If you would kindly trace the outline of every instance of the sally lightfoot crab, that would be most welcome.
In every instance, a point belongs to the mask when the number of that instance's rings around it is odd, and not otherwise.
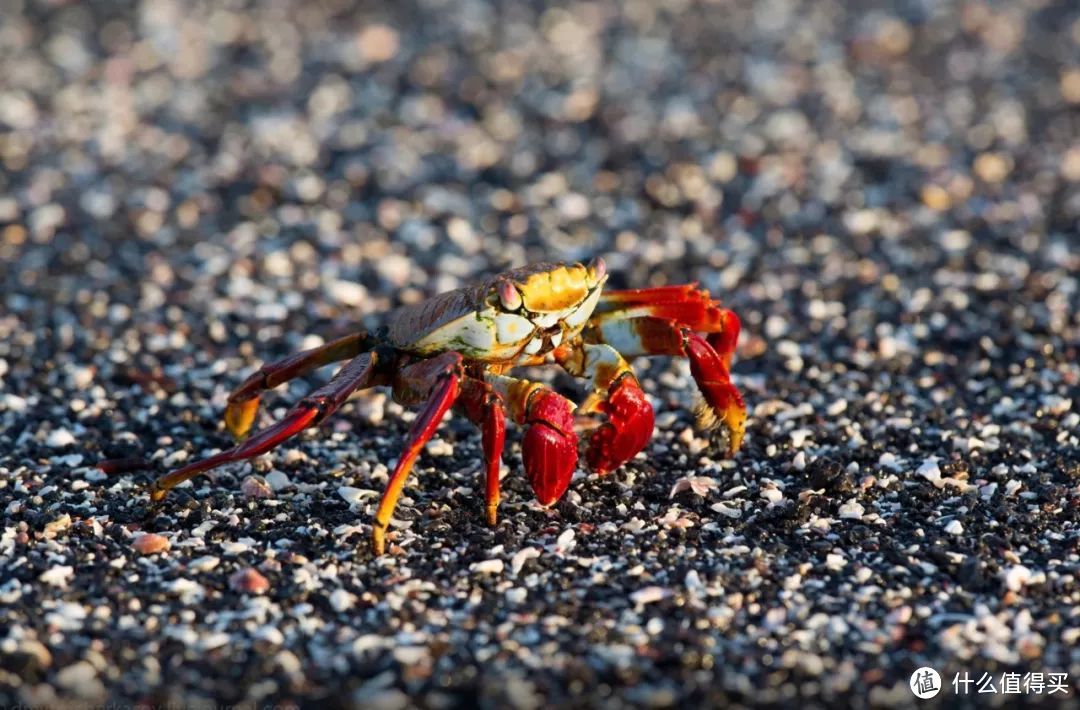
[[[455,409],[480,428],[486,467],[486,511],[488,523],[494,525],[500,497],[500,464],[507,416],[524,428],[522,454],[525,472],[539,502],[547,507],[562,498],[579,460],[575,417],[599,417],[602,423],[589,435],[583,456],[589,469],[601,475],[619,467],[644,448],[653,431],[654,412],[624,357],[658,355],[685,356],[702,395],[698,422],[729,455],[738,450],[744,434],[745,406],[728,373],[739,332],[739,319],[695,284],[603,292],[606,268],[599,258],[588,265],[544,263],[510,270],[475,286],[455,290],[394,311],[385,326],[373,333],[359,332],[262,367],[229,395],[225,425],[241,442],[234,448],[184,466],[154,481],[150,496],[157,503],[174,486],[214,467],[263,454],[304,429],[320,423],[359,389],[388,384],[396,402],[420,407],[372,522],[375,554],[384,552],[387,526],[415,459],[449,409]],[[248,437],[262,392],[322,366],[348,359],[330,382],[300,400],[280,421]],[[512,368],[552,363],[591,382],[592,390],[578,407],[546,385],[508,375]]]

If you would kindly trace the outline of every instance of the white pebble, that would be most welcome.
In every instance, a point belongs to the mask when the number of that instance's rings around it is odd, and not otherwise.
[[[941,472],[938,463],[938,457],[934,456],[924,459],[924,461],[917,470],[918,475],[932,482],[937,487],[941,487]]]
[[[963,532],[963,526],[959,521],[954,519],[945,526],[944,530],[947,534],[956,535],[961,535]]]
[[[203,556],[194,559],[188,564],[188,568],[193,571],[202,572],[207,572],[212,570],[218,566],[219,562],[219,558],[211,555]]]
[[[183,449],[178,449],[164,458],[162,462],[163,466],[167,468],[172,468],[176,467],[187,460],[189,457],[189,453]]]
[[[474,563],[470,565],[470,570],[479,574],[501,574],[504,569],[504,562],[500,559],[490,559]]]
[[[292,485],[288,475],[280,471],[275,470],[268,473],[265,477],[265,481],[273,491],[278,492],[287,488]]]
[[[669,596],[669,591],[663,587],[655,586],[649,586],[632,592],[630,596],[632,601],[636,604],[643,605],[659,601]]]
[[[738,518],[742,515],[739,509],[727,506],[723,503],[717,503],[711,506],[712,510],[726,517],[734,519]]]
[[[285,641],[284,636],[280,630],[274,626],[268,624],[259,628],[253,633],[254,637],[269,644],[281,646]]]
[[[561,553],[565,553],[571,550],[575,545],[575,531],[571,528],[567,528],[564,532],[560,534],[556,541],[556,552]]]
[[[398,646],[393,649],[393,657],[400,663],[406,666],[411,666],[419,663],[425,660],[429,655],[428,650],[422,646]]]
[[[454,446],[449,442],[440,438],[430,440],[426,447],[426,451],[429,455],[438,457],[445,456],[451,456],[454,451]]]
[[[292,465],[306,461],[307,457],[305,453],[298,449],[288,449],[284,454],[283,459],[285,464]]]
[[[879,457],[878,466],[895,471],[900,471],[901,469],[894,454],[890,452],[885,452]]]
[[[52,448],[62,448],[77,443],[73,434],[65,428],[61,428],[50,432],[46,440],[46,445]]]
[[[201,638],[197,644],[197,648],[201,651],[208,651],[226,646],[230,640],[230,636],[224,632],[212,632]]]
[[[27,407],[27,399],[8,393],[0,400],[6,409],[13,412],[20,413],[24,412]]]
[[[842,505],[839,510],[839,517],[842,519],[861,519],[865,511],[863,506],[855,500],[851,499]]]
[[[791,432],[790,435],[793,447],[797,449],[802,448],[805,443],[813,434],[812,430],[805,428],[800,428]]]
[[[760,494],[762,498],[764,498],[771,503],[776,503],[782,500],[784,498],[782,491],[775,487],[769,487],[762,490]]]
[[[363,489],[354,488],[354,487],[343,486],[338,488],[339,495],[347,502],[351,505],[358,505],[365,492]]]
[[[846,411],[848,404],[845,399],[837,399],[828,406],[826,411],[828,415],[834,417],[839,415]]]
[[[1004,579],[1006,587],[1010,590],[1015,592],[1020,591],[1023,587],[1031,579],[1032,575],[1031,571],[1026,567],[1022,565],[1012,565],[1004,572]]]
[[[73,575],[74,571],[72,566],[56,565],[45,571],[39,576],[39,580],[46,584],[62,588],[67,588],[69,581]]]
[[[341,588],[337,588],[329,595],[329,602],[332,608],[339,613],[344,612],[353,607],[356,600],[356,596],[346,590]]]
[[[515,576],[519,574],[525,563],[529,560],[540,556],[540,550],[534,547],[528,547],[520,550],[513,556],[511,563],[511,571]]]

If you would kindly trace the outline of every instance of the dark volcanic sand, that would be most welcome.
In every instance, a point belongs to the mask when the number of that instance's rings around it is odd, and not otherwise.
[[[857,4],[834,2],[571,2],[543,11],[538,3],[348,3],[20,2],[0,3],[0,704],[227,703],[386,707],[783,704],[909,705],[912,670],[936,666],[946,687],[934,702],[954,703],[953,674],[1069,673],[1069,695],[1026,695],[1028,702],[1075,703],[1080,666],[1080,303],[1080,6],[1067,2]],[[145,482],[183,461],[230,445],[220,421],[226,394],[260,363],[377,322],[390,308],[522,262],[606,256],[614,287],[700,281],[743,317],[744,331],[734,372],[752,410],[745,447],[733,461],[718,460],[693,430],[694,389],[685,362],[636,363],[658,414],[654,442],[628,466],[603,480],[580,474],[565,499],[549,512],[532,503],[513,433],[499,527],[483,524],[479,436],[465,421],[449,421],[421,458],[398,511],[391,555],[372,559],[369,520],[412,416],[379,394],[357,397],[330,422],[252,463],[228,466],[177,491],[158,515],[148,514]],[[330,374],[323,372],[268,395],[263,424]],[[149,459],[146,471],[103,475],[95,464],[120,457]],[[973,694],[966,701],[1003,704],[1026,696]]]

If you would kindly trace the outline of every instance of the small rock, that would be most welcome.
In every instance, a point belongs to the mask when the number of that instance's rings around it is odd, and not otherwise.
[[[283,472],[275,470],[268,473],[265,477],[265,481],[274,492],[279,492],[291,486],[292,484],[290,478]]]
[[[670,592],[665,588],[657,586],[649,586],[632,592],[630,596],[632,601],[636,604],[643,605],[660,601],[670,596]]]
[[[1025,566],[1021,565],[1013,565],[1004,570],[1004,582],[1006,586],[1010,591],[1017,592],[1021,591],[1026,584],[1031,580],[1032,576],[1031,570]]]
[[[540,550],[534,547],[528,547],[520,550],[513,556],[511,563],[511,571],[515,576],[519,574],[525,563],[529,560],[540,556]]]
[[[51,448],[61,448],[76,444],[76,439],[71,432],[64,428],[51,431],[46,440],[46,445]]]
[[[342,588],[336,588],[329,596],[328,600],[332,608],[339,613],[346,611],[353,607],[356,599],[355,595]]]
[[[474,563],[470,565],[470,570],[479,574],[501,574],[504,569],[504,562],[500,559],[490,559]]]
[[[67,588],[68,584],[74,573],[73,567],[64,565],[56,565],[43,572],[39,577],[40,581],[51,586],[63,588]]]
[[[148,555],[166,551],[170,549],[171,544],[167,537],[153,533],[144,533],[136,536],[132,543],[133,548],[142,555]]]
[[[229,585],[234,591],[251,594],[263,594],[269,590],[270,584],[268,580],[257,570],[253,568],[246,568],[238,571],[229,577]]]
[[[218,566],[219,562],[219,558],[215,556],[203,556],[192,560],[188,565],[188,568],[194,571],[203,572],[207,572],[212,570]]]
[[[837,513],[841,519],[861,519],[865,512],[864,507],[853,498],[842,505]]]
[[[252,499],[263,499],[273,497],[273,492],[262,477],[256,476],[248,476],[242,481],[241,490],[245,497]]]

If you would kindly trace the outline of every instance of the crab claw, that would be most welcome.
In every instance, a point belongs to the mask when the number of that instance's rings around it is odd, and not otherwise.
[[[602,475],[617,468],[632,458],[644,448],[652,434],[654,425],[653,409],[634,377],[624,375],[612,385],[607,398],[598,405],[597,409],[607,415],[607,419],[590,438],[585,457],[590,470]]]
[[[236,440],[241,440],[246,437],[254,422],[258,408],[260,398],[256,395],[255,397],[241,401],[229,401],[224,416],[226,427]]]
[[[562,497],[568,487],[577,463],[577,440],[574,432],[573,405],[566,399],[548,390],[538,390],[531,397],[528,404],[525,421],[528,427],[523,438],[522,450],[525,470],[538,501],[545,506],[551,505]]]
[[[710,433],[712,440],[733,455],[740,447],[745,431],[746,408],[741,396],[730,380],[730,376],[725,361],[703,337],[689,331],[685,336],[685,350],[690,361],[691,373],[703,396],[703,400],[698,407],[698,423],[700,428]]]

